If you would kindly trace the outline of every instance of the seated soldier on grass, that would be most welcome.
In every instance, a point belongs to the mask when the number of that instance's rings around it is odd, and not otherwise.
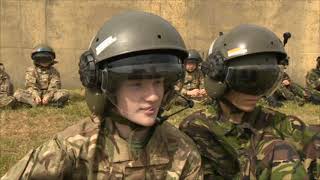
[[[25,79],[25,90],[20,89],[15,92],[14,96],[17,100],[19,102],[27,104],[33,107],[40,105],[50,105],[58,107],[63,107],[68,100],[69,99],[69,95],[67,91],[61,89],[61,84],[60,75],[56,68],[52,66],[58,62],[54,61],[55,57],[55,53],[52,48],[46,45],[38,45],[34,50],[31,55],[34,65],[28,68],[26,72]]]
[[[175,90],[183,96],[189,98],[193,100],[200,101],[204,99],[206,95],[205,89],[203,87],[203,75],[200,69],[199,70],[199,65],[202,61],[202,59],[197,50],[191,49],[192,50],[188,50],[188,56],[184,61],[185,77],[179,81],[175,87]],[[175,103],[179,105],[183,105],[184,102],[185,104],[185,100],[179,97],[175,99]]]
[[[311,70],[311,71],[307,73],[306,80],[306,84],[309,89],[313,89],[319,91],[320,91],[320,56],[318,56],[316,60],[317,62],[316,68]]]
[[[0,63],[0,108],[11,107],[13,107],[15,103],[15,98],[11,95],[13,95],[13,86],[11,82],[10,77],[5,71],[5,69],[3,63]]]
[[[306,89],[291,80],[291,79],[287,73],[283,73],[282,81],[279,87],[273,94],[271,97],[267,98],[267,100],[270,104],[274,104],[274,101],[277,101],[280,107],[282,103],[282,101],[288,100],[297,102],[300,105],[304,105],[304,103],[310,103],[318,105],[320,104],[320,92],[310,89]]]

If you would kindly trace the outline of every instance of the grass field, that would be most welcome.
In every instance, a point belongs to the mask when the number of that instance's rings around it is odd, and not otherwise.
[[[71,92],[72,96],[68,105],[61,109],[57,109],[52,107],[21,108],[14,110],[0,110],[0,177],[16,162],[20,159],[31,149],[38,146],[58,132],[88,116],[90,113],[83,99],[80,95],[80,91],[76,90]],[[306,104],[301,107],[292,102],[288,102],[282,108],[276,109],[279,111],[297,116],[304,120],[307,124],[320,124],[320,106]],[[194,108],[186,110],[176,115],[172,116],[169,120],[172,124],[177,125],[185,117],[195,111],[202,109],[207,113],[211,113],[214,112],[213,108],[204,105],[196,104]],[[174,112],[183,107],[174,107],[169,111]]]

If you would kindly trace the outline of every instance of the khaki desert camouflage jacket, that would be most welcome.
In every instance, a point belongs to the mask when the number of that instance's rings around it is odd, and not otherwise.
[[[11,96],[13,93],[13,86],[10,80],[10,79],[9,75],[5,72],[6,71],[0,70],[0,95],[7,96]]]
[[[147,145],[137,156],[133,156],[126,141],[120,137],[113,127],[111,120],[102,121],[101,126],[98,119],[89,118],[59,133],[52,139],[37,148],[32,150],[3,176],[1,180],[34,179],[75,179],[79,180],[86,179],[122,179],[135,180],[148,179],[152,180],[161,179],[202,179],[201,168],[201,158],[192,140],[168,123],[164,123],[156,127]]]
[[[184,79],[180,80],[175,87],[175,90],[179,92],[183,95],[185,96],[188,90],[189,91],[195,89],[203,89],[203,77],[202,72],[198,69],[197,69],[192,72],[185,71],[185,75]]]
[[[58,71],[52,66],[46,68],[38,66],[32,66],[27,69],[25,77],[26,83],[25,81],[25,85],[26,89],[34,96],[38,96],[41,97],[42,91],[46,91],[46,93],[50,93],[53,94],[57,89],[61,89],[61,84],[60,75]]]

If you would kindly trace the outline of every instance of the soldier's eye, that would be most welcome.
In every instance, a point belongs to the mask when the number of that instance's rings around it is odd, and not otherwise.
[[[142,83],[136,82],[132,83],[129,83],[128,86],[131,87],[141,87],[142,85]]]

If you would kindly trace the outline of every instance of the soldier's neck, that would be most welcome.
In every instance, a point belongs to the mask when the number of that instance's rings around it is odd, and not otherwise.
[[[124,139],[130,144],[134,145],[138,148],[143,148],[147,143],[151,135],[152,135],[153,129],[152,127],[146,127],[138,125],[125,118],[121,116],[117,113],[113,112],[111,116],[111,120],[114,122],[114,125],[120,137]]]
[[[121,123],[116,122],[114,123],[119,134],[123,139],[128,140],[141,141],[141,142],[145,140],[148,135],[149,135],[150,127],[132,127],[125,124],[121,124]]]
[[[222,118],[231,122],[235,124],[241,124],[243,120],[243,117],[245,113],[243,112],[236,113],[232,113],[230,107],[223,103],[224,102],[219,102],[222,114]]]

